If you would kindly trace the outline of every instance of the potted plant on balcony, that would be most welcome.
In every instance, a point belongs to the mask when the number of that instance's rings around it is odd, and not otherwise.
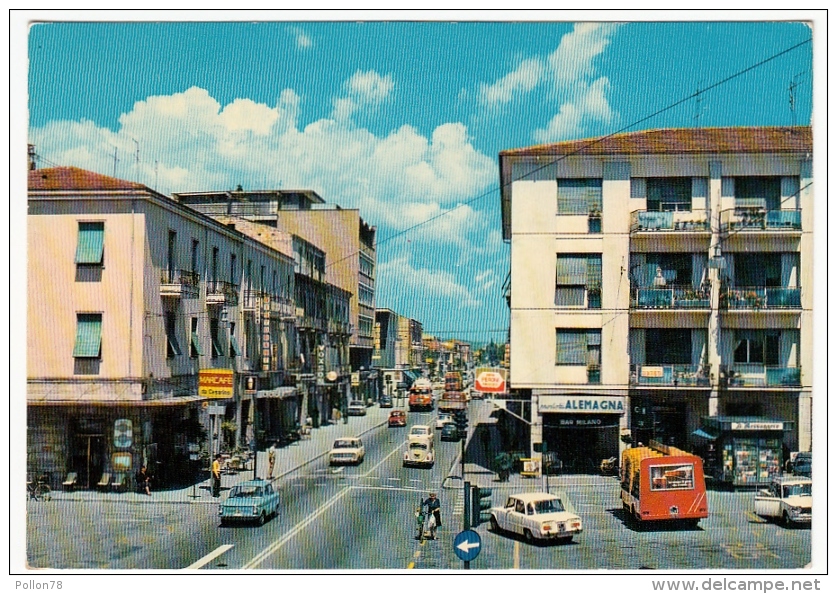
[[[754,291],[748,291],[744,297],[746,303],[748,307],[759,308],[763,307],[764,303],[764,298]]]

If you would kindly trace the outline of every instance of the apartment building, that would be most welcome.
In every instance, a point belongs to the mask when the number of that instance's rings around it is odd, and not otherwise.
[[[703,453],[713,473],[734,478],[737,484],[762,483],[787,451],[811,449],[812,387],[813,206],[812,139],[810,127],[744,127],[652,130],[503,151],[500,156],[503,239],[511,244],[509,385],[531,401],[530,447],[536,459],[549,452],[571,468],[585,469],[633,443],[655,440]]]
[[[148,465],[161,485],[183,480],[200,464],[200,447],[207,448],[206,435],[216,432],[222,417],[236,423],[236,441],[276,431],[279,426],[292,422],[280,401],[296,399],[286,369],[295,356],[295,328],[293,322],[294,260],[287,240],[263,241],[248,230],[207,217],[142,185],[70,167],[28,171],[27,466],[34,471],[51,473],[53,482],[74,471],[81,485],[94,486],[104,473],[132,475],[143,464]],[[200,373],[213,370],[228,370],[233,376],[232,394],[212,401],[216,425],[210,424],[209,398],[198,395]]]
[[[423,366],[424,346],[422,339],[422,324],[416,320],[401,315],[389,309],[376,309],[375,314],[375,344],[378,345],[373,356],[374,366],[382,372],[383,388],[385,393],[394,394],[397,389],[409,389],[414,381],[422,375],[420,371]]]
[[[231,192],[220,191],[175,193],[176,199],[210,216],[229,215],[250,220],[279,229],[306,241],[323,251],[325,276],[324,281],[350,293],[349,310],[350,321],[349,352],[349,365],[358,382],[351,388],[355,395],[376,399],[378,381],[371,365],[374,346],[376,256],[375,238],[376,228],[365,223],[357,209],[345,209],[335,205],[327,205],[319,195],[309,190],[244,190],[240,188]]]

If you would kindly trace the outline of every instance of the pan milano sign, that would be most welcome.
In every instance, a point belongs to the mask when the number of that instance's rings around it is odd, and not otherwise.
[[[545,395],[539,397],[539,410],[541,414],[546,413],[604,413],[623,414],[625,410],[625,398],[612,396],[563,396]]]

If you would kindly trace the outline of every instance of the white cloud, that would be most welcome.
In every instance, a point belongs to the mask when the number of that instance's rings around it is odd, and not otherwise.
[[[518,94],[529,92],[542,82],[545,72],[545,68],[541,60],[537,57],[523,60],[514,71],[509,73],[491,85],[482,84],[480,90],[480,97],[483,102],[491,106],[508,103]]]
[[[612,121],[615,115],[607,99],[607,91],[609,87],[609,80],[603,76],[590,85],[577,83],[577,92],[572,101],[562,104],[558,112],[544,128],[540,128],[534,131],[533,136],[536,141],[546,143],[577,137],[583,133],[585,125],[593,121],[607,123]]]
[[[298,49],[307,49],[313,46],[313,41],[309,35],[302,29],[297,27],[290,27],[289,30],[294,37]]]
[[[369,72],[357,71],[344,85],[347,95],[342,97],[338,97],[333,100],[333,109],[332,116],[335,120],[346,121],[358,110],[367,107],[375,106],[383,102],[391,93],[395,86],[392,75],[382,76],[371,69]]]
[[[205,90],[196,87],[168,96],[155,96],[136,102],[132,110],[122,115],[116,131],[87,122],[56,121],[31,130],[30,137],[40,153],[56,164],[73,165],[113,176],[113,153],[119,152],[115,176],[138,181],[164,193],[233,188],[240,183],[246,188],[313,188],[329,202],[362,209],[365,220],[398,231],[421,222],[485,192],[497,175],[494,160],[473,147],[466,127],[460,123],[442,123],[428,136],[407,125],[382,135],[337,119],[319,119],[301,128],[298,121],[300,98],[294,90],[284,89],[274,107],[240,97],[224,107]],[[464,246],[463,235],[484,233],[489,224],[476,205],[465,205],[421,228],[426,239]],[[385,98],[388,86],[372,76],[355,76],[350,86],[359,97]],[[140,146],[140,163],[135,162],[136,140]]]
[[[402,294],[422,294],[422,300],[442,300],[448,303],[455,303],[461,307],[472,308],[479,307],[480,303],[463,284],[462,285],[451,272],[414,267],[407,256],[399,256],[388,261],[378,262],[378,275],[383,278],[398,279],[397,291]],[[403,313],[410,315],[407,311]]]
[[[587,80],[594,75],[594,59],[602,53],[610,42],[610,38],[617,28],[619,24],[607,23],[576,23],[572,32],[563,36],[557,49],[548,57],[547,61],[552,79],[557,91],[576,82]]]

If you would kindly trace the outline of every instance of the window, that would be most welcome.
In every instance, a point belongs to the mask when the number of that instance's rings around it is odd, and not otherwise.
[[[200,347],[200,342],[198,332],[198,318],[191,318],[191,331],[190,354],[190,358],[196,358],[203,355],[202,350]]]
[[[749,177],[734,177],[735,199],[735,207],[740,208],[755,208],[771,210],[777,210],[781,208],[781,177],[753,176]]]
[[[225,355],[220,339],[220,326],[218,318],[210,318],[211,355],[212,358],[217,358]]]
[[[586,307],[592,309],[601,308],[601,254],[561,254],[557,256],[556,275],[555,305],[559,307]]]
[[[168,278],[169,282],[174,282],[174,278],[176,267],[176,253],[177,233],[169,229],[168,236],[167,264]]]
[[[191,258],[191,272],[195,273],[198,272],[198,261],[199,241],[196,239],[192,239]]]
[[[214,289],[215,284],[218,280],[218,262],[219,248],[213,247],[212,251],[211,272],[211,278]]]
[[[601,329],[557,329],[556,334],[556,365],[590,366],[600,364]]]
[[[557,205],[557,214],[562,215],[586,215],[597,212],[601,214],[602,206],[602,179],[557,179],[558,190]]]
[[[175,312],[169,311],[165,313],[165,329],[167,342],[166,357],[171,358],[182,354],[179,344],[176,337],[176,317]]]
[[[102,313],[81,313],[77,315],[77,331],[73,354],[73,358],[100,358],[101,354],[101,337]]]
[[[104,222],[80,222],[78,229],[78,241],[75,262],[80,265],[103,265],[104,233]]]
[[[681,211],[691,211],[692,189],[692,181],[690,177],[669,177],[665,178],[646,178],[646,203],[648,211],[660,211],[664,212]]]
[[[779,365],[779,334],[755,330],[738,330],[736,334],[736,345],[734,353],[734,363],[752,363],[770,365]]]
[[[230,254],[230,284],[235,285],[237,284],[236,279],[237,281],[237,258],[236,254]]]
[[[645,361],[649,364],[690,364],[692,360],[692,329],[670,329],[650,328],[646,331],[645,340],[646,344],[645,353]]]
[[[229,351],[231,357],[235,357],[241,354],[241,350],[235,336],[235,322],[230,322],[230,344]]]

